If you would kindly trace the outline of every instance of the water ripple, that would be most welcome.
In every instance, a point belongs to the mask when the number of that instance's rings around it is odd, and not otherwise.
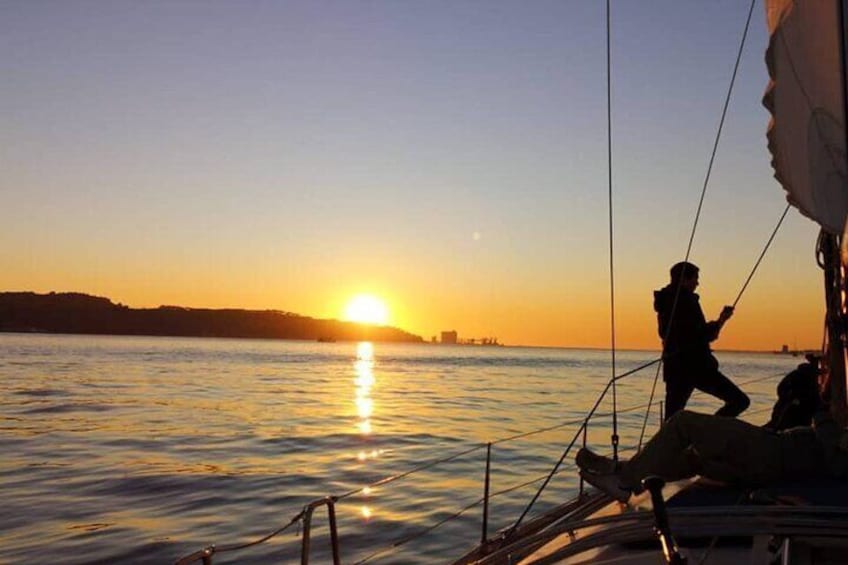
[[[15,562],[108,563],[164,563],[208,545],[250,541],[288,522],[308,502],[330,494],[348,496],[337,503],[344,563],[355,561],[411,535],[415,540],[386,552],[377,562],[432,564],[460,555],[479,538],[480,510],[477,506],[428,535],[418,534],[481,498],[487,442],[549,427],[548,431],[492,446],[491,464],[493,497],[490,518],[491,531],[509,524],[521,511],[577,432],[577,424],[608,380],[607,352],[526,348],[375,345],[372,360],[358,360],[356,345],[250,340],[0,334],[4,376],[0,384],[0,475],[4,488],[4,512],[0,514],[0,560]],[[752,411],[769,405],[779,376],[797,363],[780,355],[721,355],[724,372],[737,379],[779,375],[746,388],[755,402]],[[301,539],[289,532],[271,543],[234,555],[221,555],[215,562],[261,563],[298,560]],[[569,457],[533,511],[538,513],[571,495],[577,485]],[[653,378],[640,375],[622,382],[618,390],[620,407],[643,404]],[[630,411],[620,418],[622,445],[636,444],[643,414]],[[605,450],[609,444],[608,416],[589,430],[588,443]],[[622,352],[617,360],[623,371],[651,359],[651,352]],[[324,543],[314,543],[312,562],[326,562],[329,556]],[[326,536],[325,513],[316,512],[315,536]],[[693,406],[705,410],[715,409],[709,398],[693,397]],[[607,402],[598,411],[610,412]]]

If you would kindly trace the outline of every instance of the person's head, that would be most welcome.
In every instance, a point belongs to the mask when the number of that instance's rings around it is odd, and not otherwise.
[[[695,264],[685,262],[679,262],[672,266],[670,270],[671,284],[675,286],[679,285],[688,290],[693,291],[696,289],[699,283],[699,269]]]

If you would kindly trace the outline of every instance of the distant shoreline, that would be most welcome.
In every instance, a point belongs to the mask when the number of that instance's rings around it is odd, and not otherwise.
[[[327,343],[364,341],[410,343],[427,345],[450,346],[426,341],[419,336],[397,328],[326,319],[317,319],[292,313],[272,310],[210,309],[165,306],[136,309],[114,303],[107,298],[78,293],[0,292],[0,333],[124,336],[268,339],[323,342]],[[775,350],[722,349],[715,353],[770,354],[802,358],[807,353],[817,353],[818,349],[802,349],[784,352]],[[511,348],[610,351],[609,347],[561,345],[502,344]],[[657,349],[621,348],[616,351],[649,353],[659,356],[661,350]],[[462,344],[455,347],[495,349],[502,348],[476,344]]]
[[[299,338],[251,337],[175,335],[151,334],[125,334],[32,331],[19,331],[0,329],[0,334],[60,336],[128,337],[210,339],[261,340],[309,342],[321,343],[321,339]],[[569,346],[563,346],[507,344],[502,347],[494,347],[462,345],[453,345],[434,343],[422,340],[423,341],[393,342],[386,342],[408,345],[435,347],[454,347],[461,349],[501,350],[510,349],[540,349],[586,351],[609,352],[609,348]],[[803,355],[796,356],[783,354],[779,351],[767,350],[743,350],[716,350],[716,354],[740,354],[773,355],[781,357],[793,357],[803,360]],[[624,349],[617,349],[618,352],[643,353],[659,356],[660,350],[628,348]],[[377,341],[375,340],[341,340],[334,342],[328,342],[327,345],[350,343],[355,343],[359,341]]]
[[[362,341],[422,343],[421,337],[394,327],[312,318],[288,312],[228,309],[200,309],[175,306],[161,306],[157,308],[136,309],[112,302],[107,298],[78,293],[66,293],[0,292],[0,332],[62,334],[137,336],[281,339],[325,341]]]

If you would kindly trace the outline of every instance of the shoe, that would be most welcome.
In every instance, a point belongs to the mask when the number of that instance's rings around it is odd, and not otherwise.
[[[581,448],[578,452],[576,456],[575,462],[582,472],[598,475],[607,475],[617,473],[620,465],[610,458],[596,454],[587,448]]]
[[[601,475],[589,473],[581,471],[580,475],[583,480],[610,496],[619,502],[626,503],[629,499],[632,493],[631,489],[622,486],[618,475],[614,474],[607,474]]]

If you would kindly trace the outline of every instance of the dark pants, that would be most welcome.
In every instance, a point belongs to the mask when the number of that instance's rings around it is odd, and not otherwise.
[[[666,423],[638,454],[623,464],[620,476],[623,484],[631,488],[638,487],[641,480],[650,475],[658,475],[669,482],[698,475],[717,480],[745,484],[763,484],[785,479],[807,479],[824,475],[825,465],[824,452],[811,428],[799,428],[790,433],[777,433],[734,418],[725,418],[685,411],[678,413]]]
[[[666,383],[665,416],[666,421],[685,407],[694,389],[700,390],[724,401],[724,405],[715,414],[721,416],[736,417],[749,407],[750,401],[748,396],[716,368],[698,367],[688,367],[684,364],[673,363],[664,365],[664,376]]]

